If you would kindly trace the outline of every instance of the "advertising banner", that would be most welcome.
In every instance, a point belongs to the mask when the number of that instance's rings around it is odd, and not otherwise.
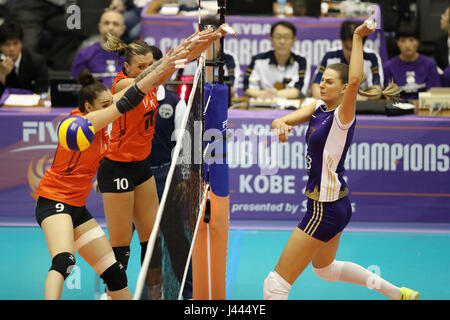
[[[411,115],[395,117],[358,115],[355,134],[347,155],[345,164],[350,198],[354,212],[352,221],[407,222],[450,222],[450,118],[418,116]],[[227,159],[229,170],[230,219],[287,219],[300,220],[306,209],[306,198],[303,194],[307,179],[305,134],[307,129],[306,125],[295,126],[287,143],[280,143],[273,136],[270,122],[290,111],[264,111],[228,110]],[[11,218],[17,219],[34,217],[35,203],[35,191],[44,172],[52,163],[57,143],[57,126],[60,120],[68,114],[70,109],[46,109],[38,108],[8,109],[0,109],[0,219]],[[86,205],[95,218],[104,218],[101,195],[91,191]]]

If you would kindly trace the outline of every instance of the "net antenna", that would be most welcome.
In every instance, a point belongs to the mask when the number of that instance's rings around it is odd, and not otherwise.
[[[164,190],[156,215],[153,229],[149,239],[146,253],[137,280],[135,293],[132,300],[139,300],[141,297],[155,244],[159,231],[170,188],[171,188],[171,182],[174,176],[175,169],[179,163],[184,159],[180,159],[181,149],[184,148],[183,143],[184,134],[180,134],[173,151],[173,155]],[[203,68],[205,61],[205,51],[199,58],[199,66],[196,71],[191,92],[188,100],[186,112],[180,130],[181,133],[186,132],[187,123],[191,112],[194,112],[193,108],[194,98],[196,95],[196,89],[199,84],[201,85],[203,76]],[[198,216],[192,238],[192,241],[187,258],[181,283],[181,287],[178,294],[178,299],[181,299],[181,297],[191,257],[197,230],[206,199],[207,191],[209,188],[209,184],[203,185],[200,184],[201,196],[198,204],[199,208]],[[196,160],[191,158],[191,162]],[[200,87],[201,92],[204,89]],[[203,131],[203,126],[200,130]],[[202,107],[202,102],[200,107]]]
[[[220,37],[220,47],[219,54],[218,58],[220,63],[218,65],[219,69],[218,70],[218,82],[219,84],[223,84],[225,80],[224,71],[224,37]],[[219,20],[221,25],[225,23],[226,4],[226,0],[217,0],[218,6]]]
[[[224,84],[225,80],[225,74],[224,67],[225,63],[224,58],[224,37],[221,37],[219,41],[220,41],[220,47],[218,51],[217,57],[215,57],[215,43],[210,47],[207,52],[207,60],[205,65],[211,69],[206,71],[206,82],[213,82],[214,74],[214,70],[213,72],[214,67],[218,67],[218,84]],[[217,0],[218,5],[219,21],[220,25],[225,24],[226,0]],[[205,29],[212,28],[214,26],[204,26]]]
[[[205,76],[203,79],[203,87],[206,82],[210,83],[214,83],[214,68],[218,67],[218,79],[217,83],[221,84],[225,84],[225,72],[224,68],[225,64],[224,55],[224,37],[221,37],[219,41],[220,41],[220,46],[218,51],[217,58],[215,52],[215,42],[206,52],[206,59],[205,66],[207,67],[204,72]],[[226,0],[217,0],[218,5],[219,23],[221,25],[225,23],[226,4]],[[206,114],[211,96],[207,100],[203,113]],[[214,26],[204,26],[205,29],[212,28]]]

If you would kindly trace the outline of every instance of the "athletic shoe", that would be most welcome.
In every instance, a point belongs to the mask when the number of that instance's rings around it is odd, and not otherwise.
[[[99,300],[112,300],[110,296],[109,297],[105,291],[100,297]]]
[[[415,291],[405,287],[401,287],[403,288],[400,288],[400,300],[419,300],[420,295],[419,292]]]

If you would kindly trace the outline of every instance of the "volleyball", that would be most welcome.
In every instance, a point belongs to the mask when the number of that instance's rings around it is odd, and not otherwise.
[[[60,144],[66,149],[73,152],[77,152],[86,150],[90,145],[94,138],[95,133],[94,128],[92,124],[89,120],[82,116],[73,115],[68,117],[67,117],[61,121],[58,127],[58,136]]]

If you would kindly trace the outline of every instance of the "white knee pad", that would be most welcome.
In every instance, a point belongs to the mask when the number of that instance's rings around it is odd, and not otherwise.
[[[291,285],[277,273],[275,271],[269,273],[266,279],[264,280],[263,293],[264,300],[287,300],[289,292],[291,288]]]
[[[339,281],[341,273],[341,272],[344,262],[334,260],[331,264],[323,268],[314,268],[314,265],[313,267],[313,271],[318,277],[322,279],[330,282],[334,282]]]

